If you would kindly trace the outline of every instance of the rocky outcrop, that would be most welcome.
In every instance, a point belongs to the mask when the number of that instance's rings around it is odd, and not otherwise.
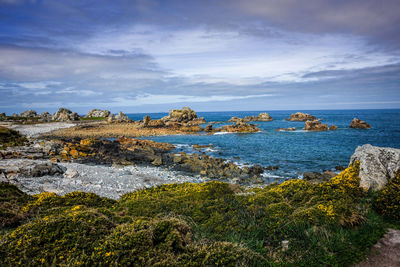
[[[258,165],[253,165],[255,166],[241,168],[232,162],[228,162],[224,159],[216,158],[205,155],[190,154],[183,153],[173,154],[173,165],[175,169],[189,172],[199,174],[206,177],[214,179],[228,179],[239,178],[242,182],[246,182],[250,180],[256,181],[260,179],[260,176],[263,172],[263,168]]]
[[[370,189],[374,191],[382,189],[395,175],[396,171],[400,169],[400,149],[380,147],[373,146],[369,144],[357,147],[357,148],[351,158],[350,163],[358,161],[360,162],[360,171],[359,175],[361,180],[359,185],[368,191]]]
[[[290,118],[289,118],[285,120],[292,121],[313,121],[318,119],[314,116],[306,113],[298,112],[290,115]]]
[[[232,125],[226,125],[219,128],[217,128],[213,129],[213,132],[224,132],[243,133],[250,133],[259,132],[260,130],[256,125],[243,122],[238,122]]]
[[[271,121],[274,119],[267,113],[261,113],[257,116],[247,116],[243,118],[245,119],[242,119],[246,122],[255,121]]]
[[[85,118],[105,118],[110,116],[111,114],[111,112],[107,110],[93,109],[86,114]]]
[[[57,121],[75,121],[79,120],[79,115],[76,113],[72,113],[72,111],[68,109],[64,108],[60,108],[58,111],[53,114],[52,119],[52,120]]]
[[[368,129],[372,127],[367,123],[364,121],[357,119],[359,118],[354,118],[350,124],[350,128],[363,129]]]
[[[32,110],[27,110],[23,112],[20,115],[20,117],[26,117],[24,118],[33,117],[38,117],[38,115],[36,111]]]
[[[165,122],[171,122],[188,123],[192,125],[206,123],[205,119],[203,118],[198,118],[196,112],[188,107],[183,107],[182,109],[178,110],[170,110],[169,115],[164,117],[161,119]]]
[[[42,112],[40,115],[40,117],[43,121],[48,122],[52,120],[52,115],[48,112]]]
[[[338,127],[335,125],[331,125],[329,128],[330,132],[331,131],[337,130]]]
[[[113,114],[108,117],[108,122],[112,123],[115,122],[132,122],[132,120],[126,115],[121,111],[116,115],[113,115]]]
[[[238,117],[232,117],[226,122],[236,122],[234,123],[239,122],[243,122],[243,119]]]
[[[311,121],[306,121],[305,124],[304,130],[313,131],[328,131],[328,125],[326,124],[321,123],[319,120],[315,120]]]

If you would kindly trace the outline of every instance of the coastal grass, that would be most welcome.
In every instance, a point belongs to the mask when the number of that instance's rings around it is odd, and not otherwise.
[[[45,193],[29,196],[10,185],[0,187],[0,197],[9,202],[25,216],[0,233],[0,255],[4,266],[25,265],[62,265],[107,266],[111,265],[132,266],[344,266],[350,266],[362,260],[368,251],[384,234],[390,222],[374,211],[376,196],[363,191],[359,186],[359,164],[354,164],[328,182],[314,184],[300,180],[289,180],[279,185],[275,184],[260,188],[250,189],[235,185],[220,182],[169,184],[136,191],[124,195],[117,201],[102,198],[92,193],[75,192],[61,196],[51,193]],[[289,244],[287,250],[282,245],[282,241]]]
[[[19,146],[24,145],[27,141],[27,139],[17,131],[4,127],[0,126],[0,149],[5,149],[8,147]]]

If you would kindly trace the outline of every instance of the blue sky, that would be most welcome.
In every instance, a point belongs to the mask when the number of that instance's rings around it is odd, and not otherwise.
[[[242,110],[285,110],[391,108],[400,108],[400,5],[397,0],[310,0],[306,1],[284,0],[197,0],[147,0],[81,1],[0,0],[0,111],[19,112],[28,109],[53,112],[61,106],[83,113],[93,108],[106,108],[116,112],[158,112],[189,105],[199,111]]]

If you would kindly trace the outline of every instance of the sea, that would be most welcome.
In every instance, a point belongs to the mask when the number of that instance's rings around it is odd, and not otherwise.
[[[235,133],[198,134],[188,135],[171,135],[143,138],[161,142],[166,142],[174,144],[177,152],[196,153],[203,153],[235,162],[239,165],[258,164],[265,167],[272,166],[279,166],[278,170],[266,170],[263,175],[267,179],[280,179],[301,178],[303,172],[315,171],[334,170],[336,166],[347,166],[351,156],[357,147],[366,144],[383,147],[400,148],[400,109],[386,109],[384,110],[302,110],[300,111],[314,115],[329,126],[333,124],[339,128],[335,131],[313,132],[303,130],[305,122],[294,122],[284,120],[299,110],[275,111],[262,110],[256,111],[197,112],[198,117],[203,117],[209,122],[224,122],[220,124],[214,124],[214,128],[231,123],[225,122],[232,117],[256,116],[261,112],[268,112],[274,120],[270,122],[254,122],[260,128],[260,132],[239,134]],[[371,125],[371,129],[364,130],[349,128],[350,123],[355,117],[365,121]],[[165,113],[150,113],[146,114],[127,114],[132,120],[142,120],[144,115],[149,115],[153,119],[158,119],[169,114]],[[204,145],[212,145],[212,147],[197,150],[193,148],[193,144]],[[277,128],[295,127],[296,131],[276,131]]]

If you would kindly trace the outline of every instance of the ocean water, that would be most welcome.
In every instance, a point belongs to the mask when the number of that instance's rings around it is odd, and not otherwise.
[[[233,116],[240,117],[257,115],[261,112],[267,112],[275,119],[270,122],[254,122],[262,130],[258,133],[246,134],[237,134],[233,133],[206,135],[208,134],[194,135],[185,135],[146,137],[148,139],[175,144],[178,151],[184,151],[190,153],[205,153],[217,157],[221,157],[242,164],[259,164],[266,167],[278,165],[279,169],[275,171],[265,171],[265,177],[279,177],[283,178],[300,177],[302,172],[313,171],[333,170],[338,165],[347,166],[350,158],[358,146],[365,144],[371,144],[376,146],[400,148],[400,110],[341,110],[301,111],[314,115],[329,125],[333,124],[339,127],[336,131],[318,132],[312,132],[304,131],[304,122],[292,122],[284,120],[296,111],[255,111],[215,112],[197,112],[199,117],[204,117],[208,121],[220,121],[225,122]],[[370,124],[372,128],[367,130],[353,129],[348,126],[354,116]],[[198,152],[192,148],[192,144],[207,145],[212,144],[214,148],[206,148]],[[276,128],[287,128],[296,126],[296,132],[277,132]],[[131,119],[138,120],[142,119],[145,114],[127,114]],[[154,120],[167,115],[166,113],[149,114]],[[225,124],[215,124],[215,128]]]

